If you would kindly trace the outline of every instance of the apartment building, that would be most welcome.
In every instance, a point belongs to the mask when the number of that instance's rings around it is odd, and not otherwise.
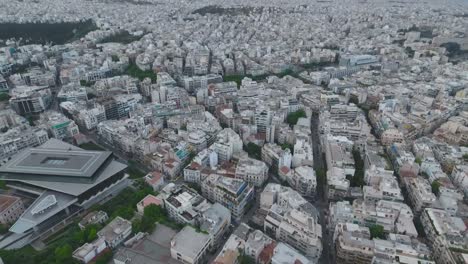
[[[205,198],[204,198],[195,191],[184,185],[180,185],[173,189],[168,197],[164,199],[164,203],[169,217],[178,223],[185,224],[190,224],[194,225],[196,223],[196,219],[200,214],[204,210],[210,207]]]
[[[266,182],[268,178],[268,167],[264,162],[250,158],[246,157],[241,159],[237,164],[235,176],[240,179],[242,179],[248,183],[258,187],[262,186]]]
[[[432,250],[434,258],[438,264],[449,264],[462,263],[467,259],[463,256],[467,249],[466,225],[462,219],[457,217],[452,217],[447,211],[431,208],[425,208],[420,217],[423,228]]]
[[[15,222],[21,215],[25,210],[25,208],[21,198],[15,196],[7,195],[2,195],[4,194],[0,195],[0,223],[4,225],[7,225]]]
[[[410,202],[413,207],[414,213],[418,215],[421,213],[424,208],[432,207],[437,200],[436,196],[432,193],[432,189],[430,184],[427,180],[419,176],[414,178],[405,178],[404,183],[406,187],[408,196]]]
[[[279,168],[284,167],[291,168],[292,158],[291,151],[287,148],[283,150],[280,146],[273,143],[268,143],[263,146],[261,154],[262,161],[263,161],[271,168],[272,172],[278,173]]]
[[[195,264],[204,263],[204,259],[210,246],[212,243],[211,236],[207,234],[201,232],[197,232],[193,227],[189,226],[185,226],[182,230],[173,237],[171,241],[171,247],[170,249],[172,258],[180,262],[188,264]]]
[[[254,188],[245,181],[241,179],[228,178],[215,174],[211,174],[202,181],[201,186],[203,196],[213,203],[219,203],[229,209],[235,221],[239,221],[248,208],[250,203],[254,198]]]

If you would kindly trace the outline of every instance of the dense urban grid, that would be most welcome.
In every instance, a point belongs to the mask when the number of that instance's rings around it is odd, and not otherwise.
[[[0,2],[0,263],[13,264],[83,263],[148,264],[271,264],[355,263],[360,264],[443,264],[468,263],[468,1],[447,0],[293,0],[287,1],[159,0],[24,0]]]

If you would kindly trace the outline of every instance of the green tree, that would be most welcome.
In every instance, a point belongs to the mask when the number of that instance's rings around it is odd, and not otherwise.
[[[113,213],[111,218],[115,218],[115,217],[119,216],[125,219],[130,219],[134,216],[135,212],[135,210],[130,206],[123,206],[121,207],[120,207]]]
[[[353,148],[352,153],[355,163],[355,173],[353,177],[351,177],[350,182],[351,187],[361,187],[365,184],[364,179],[364,161],[363,161],[360,153],[358,149],[354,149]]]
[[[90,229],[88,234],[87,237],[87,241],[90,242],[94,241],[97,237],[97,232],[96,227],[95,229],[94,227]]]
[[[60,246],[55,249],[55,257],[56,263],[60,264],[64,263],[68,263],[72,262],[72,249],[70,245],[69,244],[65,244],[61,246]]]
[[[9,228],[9,226],[4,224],[0,224],[0,234],[4,234],[8,232]]]
[[[0,189],[1,189],[5,190],[9,188],[6,186],[6,182],[4,180],[0,180]]]
[[[306,117],[306,114],[304,110],[301,109],[299,110],[288,114],[287,118],[286,122],[291,126],[296,125],[299,118]]]
[[[464,161],[468,161],[468,154],[464,154],[463,157]]]
[[[146,78],[150,78],[153,84],[154,83],[155,83],[157,79],[157,75],[152,71],[150,70],[144,71],[139,68],[135,63],[131,62],[129,66],[127,68],[125,72],[125,74],[129,75],[138,79],[141,81],[142,81]]]
[[[421,158],[417,157],[414,162],[418,164],[419,165],[423,164],[422,163],[422,162]]]
[[[160,206],[154,204],[150,204],[144,208],[144,216],[148,216],[147,217],[155,220],[156,221],[160,221],[160,220],[165,218],[166,217],[166,213],[164,209]]]
[[[371,238],[378,238],[383,239],[384,237],[384,227],[380,225],[374,225],[369,228],[370,230]]]
[[[11,98],[10,97],[7,93],[0,93],[0,101],[7,101]]]
[[[261,154],[262,148],[256,144],[251,142],[249,142],[245,147],[245,151],[247,152],[250,157],[257,159],[261,159]]]
[[[142,230],[142,226],[141,228],[142,222],[143,221],[139,218],[137,218],[132,221],[132,231],[135,233],[141,232]]]
[[[291,152],[294,152],[294,146],[290,144],[286,143],[280,145],[283,150],[287,148],[290,149]]]
[[[440,183],[436,180],[432,182],[431,187],[432,191],[435,195],[439,195],[440,189]]]
[[[256,260],[251,257],[247,255],[244,254],[240,255],[238,261],[239,259],[238,263],[241,264],[253,264],[257,263],[254,261]]]
[[[111,262],[113,256],[113,252],[111,251],[106,251],[106,252],[97,257],[96,260],[95,264],[106,264]]]

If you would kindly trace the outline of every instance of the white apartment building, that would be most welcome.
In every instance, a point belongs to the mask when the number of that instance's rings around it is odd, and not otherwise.
[[[453,170],[451,174],[451,178],[454,184],[466,190],[467,188],[468,190],[468,166],[466,165],[456,165]]]
[[[407,191],[409,200],[413,207],[414,213],[419,214],[424,208],[431,207],[436,202],[437,198],[432,192],[431,185],[427,180],[419,176],[414,178],[405,178],[404,181]]]
[[[97,233],[99,238],[103,238],[106,242],[107,246],[111,248],[115,248],[127,238],[129,237],[132,231],[132,226],[131,222],[121,217],[118,216],[114,219]]]
[[[248,235],[248,238],[245,244],[245,246],[244,253],[249,256],[253,258],[258,263],[260,254],[265,247],[270,244],[274,242],[274,240],[266,235],[261,231],[259,230],[255,230]]]
[[[271,264],[297,263],[308,264],[312,264],[313,262],[308,259],[302,254],[287,244],[280,242],[279,242],[274,249],[272,258],[271,260]]]
[[[246,157],[241,159],[238,163],[236,169],[236,178],[242,179],[248,183],[258,187],[263,185],[267,181],[268,177],[268,167],[264,162],[250,158]]]
[[[216,152],[218,156],[218,160],[220,163],[231,160],[234,154],[239,154],[242,149],[243,144],[241,139],[239,135],[230,128],[226,128],[219,132],[216,141],[210,148]]]
[[[388,146],[393,144],[395,143],[400,144],[404,143],[404,137],[403,133],[396,129],[388,129],[384,131],[381,136],[381,142],[384,146]]]
[[[254,198],[254,188],[245,181],[241,179],[235,179],[221,176],[215,174],[211,174],[202,181],[201,185],[203,196],[213,203],[219,203],[229,209],[233,217],[238,222],[244,214],[249,204]]]
[[[23,129],[22,127],[15,127],[10,129],[6,132],[0,134],[0,160],[6,159],[14,155],[25,148],[34,147],[41,145],[49,139],[47,131],[43,129],[38,128],[34,129],[27,127]]]
[[[107,248],[105,239],[103,238],[99,238],[94,241],[90,243],[86,243],[81,246],[74,251],[72,255],[72,257],[83,263],[87,264]]]
[[[288,183],[298,192],[303,196],[312,197],[315,195],[317,185],[317,181],[314,169],[308,166],[302,166],[294,169],[291,175],[291,178],[288,178]]]
[[[273,172],[278,172],[279,169],[284,166],[284,167],[291,168],[292,158],[291,151],[287,148],[283,150],[280,146],[273,143],[268,143],[263,146],[261,156],[263,161],[271,168]]]
[[[106,120],[106,116],[104,107],[98,104],[97,103],[95,107],[91,109],[81,110],[77,116],[76,119],[79,124],[87,130],[91,130],[97,128],[98,124]]]
[[[423,210],[421,217],[421,222],[428,241],[429,241],[435,259],[437,263],[446,264],[464,263],[466,259],[462,252],[466,252],[467,248],[466,249],[467,242],[466,231],[467,227],[461,218],[450,216],[446,211],[437,209],[427,208]]]
[[[292,167],[295,168],[301,166],[313,166],[313,150],[311,142],[308,140],[301,139],[297,138],[295,143],[294,146],[294,150],[292,160]]]
[[[184,185],[181,185],[172,190],[169,196],[164,199],[164,204],[167,211],[168,216],[172,219],[178,223],[183,224],[195,224],[197,218],[203,210],[207,209],[209,205],[205,198],[200,195],[195,191],[189,188]]]
[[[310,215],[295,209],[293,209],[285,213],[277,230],[277,239],[288,244],[302,252],[309,258],[313,259],[315,262],[321,256],[322,248],[321,235],[322,237],[322,227],[317,221],[318,219]]]
[[[172,258],[182,263],[191,264],[195,264],[204,263],[203,261],[210,246],[212,242],[210,235],[201,232],[197,232],[193,227],[189,226],[185,226],[182,230],[173,237],[171,241],[171,247],[170,249]]]

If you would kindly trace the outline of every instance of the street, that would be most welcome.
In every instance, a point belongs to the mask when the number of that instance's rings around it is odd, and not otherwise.
[[[322,227],[322,243],[323,249],[321,257],[319,260],[319,262],[324,264],[333,263],[331,255],[333,251],[331,247],[331,239],[327,231],[327,220],[326,213],[329,207],[328,202],[327,193],[326,195],[327,182],[318,180],[316,199],[313,203],[316,207],[320,214],[320,218],[319,220]],[[319,112],[313,112],[311,120],[311,131],[312,141],[314,160],[314,167],[315,171],[322,171],[326,173],[325,168],[326,170],[325,162],[323,158],[321,147],[319,128]]]

